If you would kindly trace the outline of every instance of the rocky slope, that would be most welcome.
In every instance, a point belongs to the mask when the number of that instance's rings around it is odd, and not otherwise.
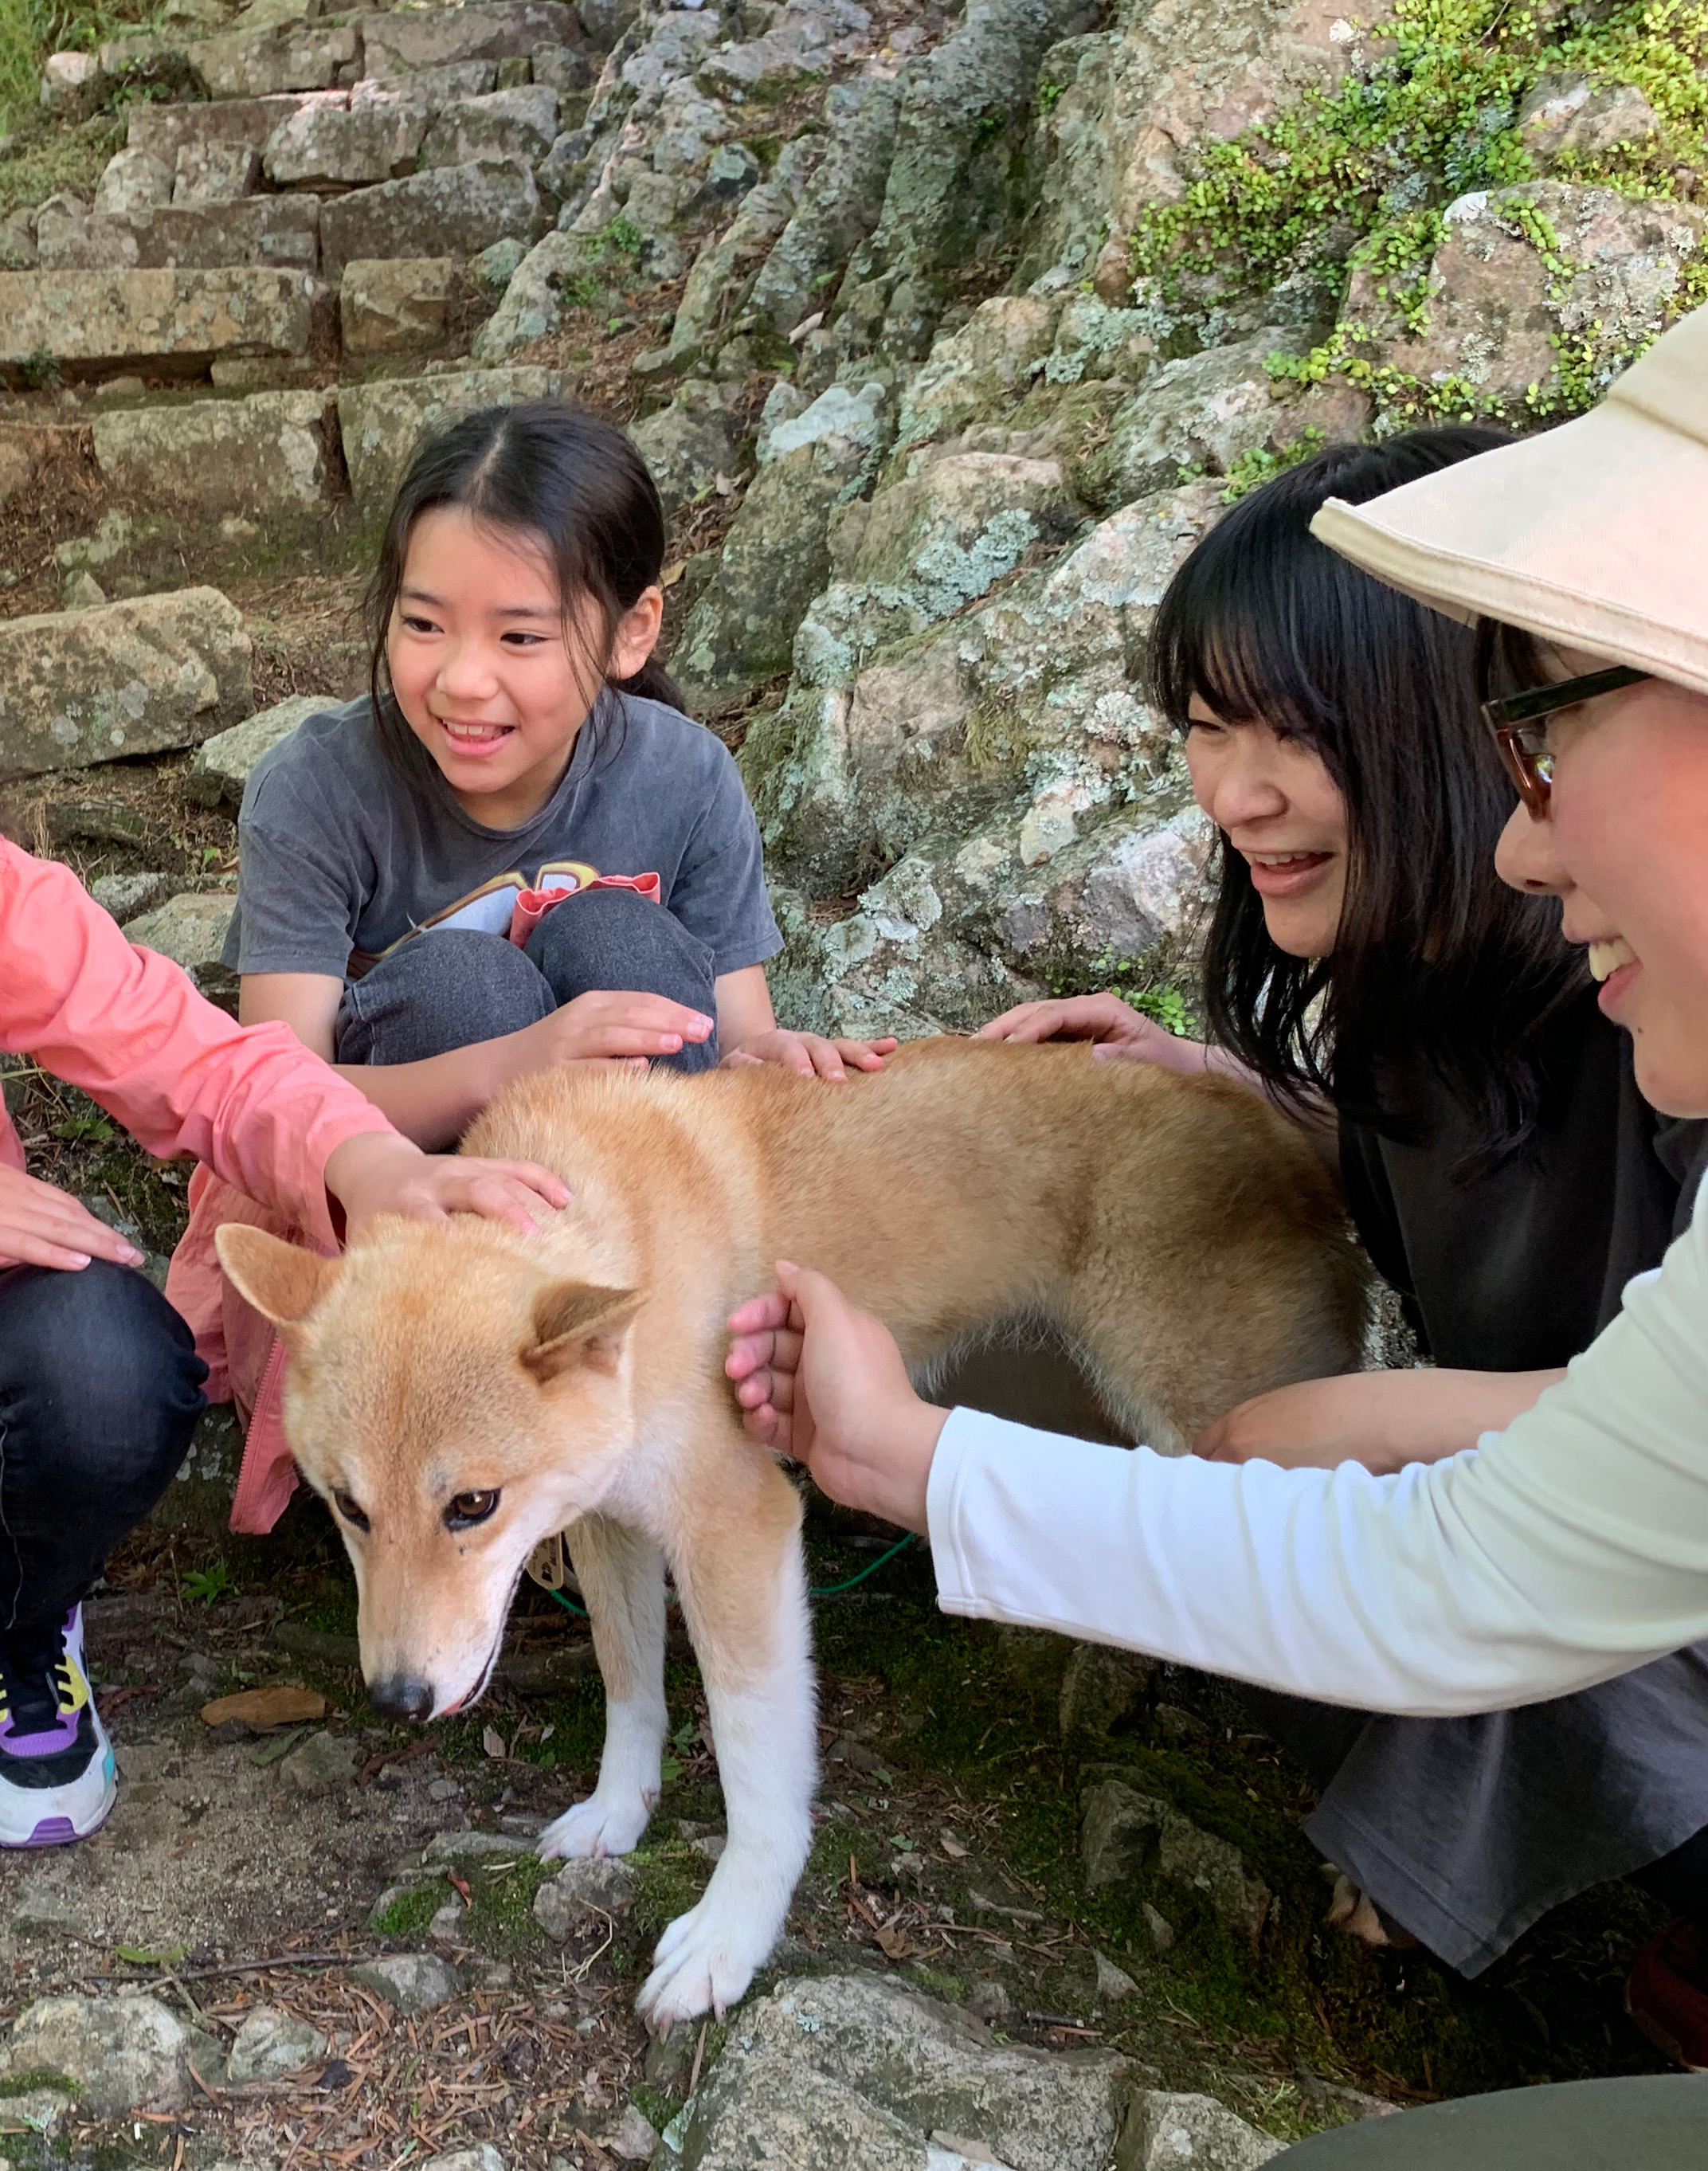
[[[763,822],[786,948],[774,987],[790,1022],[906,1033],[970,1025],[1017,996],[1111,983],[1179,1011],[1210,841],[1143,683],[1148,626],[1170,571],[1230,498],[1318,444],[1438,415],[1490,415],[1525,429],[1576,410],[1675,314],[1708,298],[1697,198],[1708,110],[1708,13],[1667,0],[1393,0],[1357,18],[1296,0],[486,0],[337,12],[314,0],[167,0],[148,21],[44,58],[41,102],[0,146],[0,751],[21,834],[72,861],[116,915],[230,1000],[216,960],[236,868],[233,812],[253,761],[317,703],[363,682],[351,611],[388,494],[421,434],[487,403],[561,392],[630,424],[672,510],[669,634],[689,704],[736,748]],[[1371,2106],[1344,2083],[1404,2093],[1642,2064],[1616,1990],[1645,1920],[1634,1897],[1588,1900],[1475,1987],[1324,1938],[1298,1782],[1203,1683],[1105,1677],[1095,1654],[993,1648],[936,1622],[924,1589],[825,1629],[832,1822],[795,1927],[822,1964],[886,1966],[1058,2050],[1095,2040],[1145,2066],[1123,2162],[1256,2163],[1269,2146],[1190,2093],[1210,2086],[1278,2133]],[[265,1959],[227,2007],[173,1990],[224,2060],[288,2011],[324,2050],[265,2100],[169,2013],[140,2104],[219,2094],[206,2142],[259,2160],[391,2161],[390,2101],[415,2086],[409,2145],[529,2165],[608,2162],[642,2048],[624,2018],[642,1941],[496,1943],[428,2035],[354,1986],[384,1868],[367,1815],[323,1810],[355,1767],[356,1682],[336,1668],[334,1762],[287,1815],[195,1715],[203,1694],[290,1670],[251,1622],[211,1671],[166,1693],[192,1580],[147,1540],[133,1573],[147,1621],[95,1646],[133,1782],[87,1892],[8,1883],[16,1998],[112,1985],[131,1909],[148,1933],[131,1981],[184,1943],[196,1967]],[[747,2122],[797,2086],[822,2099],[820,2131],[939,2166],[999,2139],[849,2066],[783,1990],[687,2114],[700,2058],[647,2099],[694,2162],[740,2161]],[[554,1814],[593,1752],[592,1694],[461,1736],[389,1777],[375,1736],[361,1766],[415,1846],[440,1817]],[[182,1220],[181,1172],[147,1169],[78,1097],[28,1075],[7,1083],[34,1161],[165,1247]],[[684,1673],[675,1853],[702,1868],[711,1772]],[[211,1433],[176,1504],[218,1504],[221,1453]],[[481,1944],[436,1889],[431,1938],[448,1951]],[[230,1541],[175,1538],[217,1595]],[[1039,1664],[1048,1723],[1008,1737]],[[961,2034],[937,2013],[908,2022],[961,2057]],[[429,1928],[417,1879],[394,1931]],[[61,2013],[65,2043],[111,2021]],[[289,1972],[326,1944],[311,1996]]]
[[[1206,10],[1137,0],[724,0],[696,6],[516,0],[329,13],[315,0],[171,0],[155,25],[46,63],[47,117],[15,137],[0,188],[24,195],[56,124],[60,146],[125,140],[82,189],[14,207],[0,230],[0,362],[14,389],[0,426],[0,490],[14,501],[5,579],[35,607],[63,576],[93,618],[40,610],[0,646],[7,765],[35,771],[204,740],[243,712],[245,627],[213,599],[167,593],[209,579],[260,608],[274,646],[292,617],[257,571],[313,564],[323,616],[419,435],[479,404],[561,389],[630,421],[677,513],[674,664],[694,706],[736,744],[763,817],[789,945],[777,992],[797,1021],[852,1029],[960,1027],[1018,995],[1114,978],[1137,991],[1185,974],[1208,839],[1142,683],[1146,624],[1169,572],[1230,495],[1325,440],[1440,414],[1494,414],[1524,427],[1584,405],[1614,366],[1705,292],[1695,193],[1705,110],[1698,14],[1590,0],[1508,18],[1491,0],[1403,0],[1354,21],[1316,0],[1223,0]],[[294,661],[288,691],[345,691],[354,659],[346,646],[315,679]]]

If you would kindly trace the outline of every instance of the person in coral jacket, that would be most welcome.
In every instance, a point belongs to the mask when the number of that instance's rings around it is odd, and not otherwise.
[[[81,1605],[111,1547],[146,1514],[178,1471],[203,1404],[206,1370],[185,1321],[142,1274],[136,1248],[61,1189],[28,1174],[18,1134],[0,1111],[0,1847],[42,1847],[85,1838],[103,1822],[115,1801],[115,1766],[83,1669]],[[569,1196],[558,1180],[534,1165],[431,1156],[394,1131],[380,1111],[277,1024],[242,1028],[200,996],[179,967],[128,941],[68,871],[0,839],[0,1051],[26,1057],[89,1095],[158,1157],[192,1156],[280,1213],[324,1251],[380,1212],[434,1218],[468,1210],[526,1228]]]

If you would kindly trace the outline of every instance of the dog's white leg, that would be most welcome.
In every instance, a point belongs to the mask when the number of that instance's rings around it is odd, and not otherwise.
[[[816,1704],[803,1556],[797,1529],[791,1529],[775,1571],[759,1576],[759,1589],[736,1590],[723,1573],[709,1591],[704,1572],[678,1580],[701,1663],[727,1817],[728,1841],[707,1890],[697,1906],[668,1925],[656,1950],[656,1964],[637,2000],[641,2016],[657,2031],[712,2009],[720,2015],[740,1997],[777,1941],[811,1844],[811,1805],[817,1766]]]
[[[554,1822],[541,1836],[538,1852],[544,1858],[624,1854],[635,1847],[644,1832],[660,1793],[662,1746],[668,1721],[662,1684],[666,1629],[662,1557],[648,1538],[602,1517],[589,1517],[568,1532],[569,1550],[586,1604],[607,1697],[606,1736],[595,1793]]]

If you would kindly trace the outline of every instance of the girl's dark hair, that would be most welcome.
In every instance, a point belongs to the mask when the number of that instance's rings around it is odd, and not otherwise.
[[[363,604],[369,645],[369,684],[384,749],[406,776],[416,776],[422,752],[390,695],[386,667],[387,639],[403,579],[410,536],[419,517],[438,508],[456,507],[501,530],[527,535],[543,544],[554,566],[566,622],[577,599],[590,597],[602,614],[608,644],[623,616],[661,575],[667,529],[658,491],[644,459],[621,430],[595,415],[549,399],[478,410],[429,442],[415,458],[394,501]],[[680,693],[662,666],[651,657],[638,673],[612,684],[618,691],[681,706]]]
[[[1556,903],[1510,891],[1493,872],[1494,846],[1516,801],[1478,715],[1474,634],[1361,571],[1309,535],[1309,521],[1327,497],[1359,503],[1507,442],[1502,432],[1471,426],[1413,431],[1376,448],[1332,447],[1242,500],[1199,544],[1170,582],[1154,626],[1151,674],[1159,705],[1184,731],[1194,695],[1224,723],[1261,721],[1304,742],[1322,759],[1346,801],[1349,860],[1345,901],[1332,957],[1307,961],[1281,952],[1270,939],[1247,862],[1221,837],[1218,890],[1203,963],[1210,1032],[1295,1105],[1314,1092],[1391,1136],[1416,1136],[1415,1121],[1383,1085],[1390,1073],[1427,1064],[1477,1119],[1486,1157],[1502,1159],[1524,1144],[1544,1091],[1534,1054],[1538,1029],[1585,983],[1582,961],[1561,941]]]

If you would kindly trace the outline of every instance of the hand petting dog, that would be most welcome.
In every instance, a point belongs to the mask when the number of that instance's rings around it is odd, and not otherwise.
[[[937,1441],[950,1413],[916,1396],[893,1337],[877,1318],[852,1304],[830,1278],[784,1260],[777,1262],[778,1290],[749,1300],[731,1314],[727,1325],[736,1338],[725,1363],[749,1434],[779,1455],[800,1462],[831,1498],[920,1534],[926,1530],[926,1491]]]

